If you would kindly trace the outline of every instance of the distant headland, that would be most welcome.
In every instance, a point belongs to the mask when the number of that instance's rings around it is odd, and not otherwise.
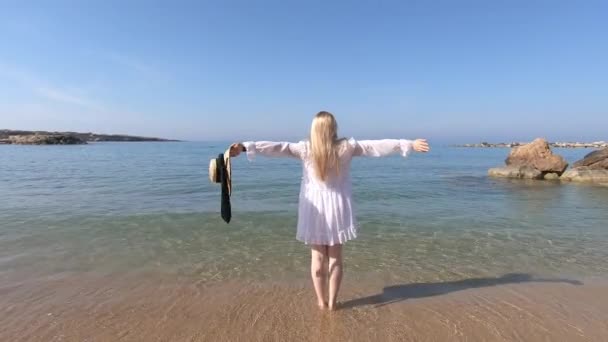
[[[89,142],[174,142],[179,140],[173,140],[160,138],[110,134],[105,134],[70,132],[27,131],[2,129],[0,132],[0,144],[42,145],[67,145],[86,144]]]
[[[585,143],[581,142],[549,142],[549,147],[562,148],[601,148],[608,147],[608,142],[602,141]],[[487,148],[511,148],[521,146],[528,144],[529,143],[523,142],[497,143],[480,142],[482,143],[470,144],[452,145],[455,147],[464,147]]]

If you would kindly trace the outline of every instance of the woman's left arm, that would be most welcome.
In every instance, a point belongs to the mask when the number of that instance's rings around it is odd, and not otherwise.
[[[367,140],[355,141],[355,145],[354,156],[381,157],[399,152],[404,157],[408,155],[413,150],[417,152],[429,152],[429,146],[426,139],[407,140],[405,139],[384,139],[382,140]]]

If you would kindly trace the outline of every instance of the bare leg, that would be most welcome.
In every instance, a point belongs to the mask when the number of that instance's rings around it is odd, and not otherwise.
[[[323,245],[311,245],[311,275],[312,279],[318,302],[318,306],[323,309],[327,307],[326,295],[327,289],[327,277],[328,259],[327,246]]]
[[[341,283],[342,279],[343,272],[342,245],[335,245],[333,246],[328,246],[329,266],[329,303],[328,305],[330,310],[334,310],[336,307],[337,298]]]

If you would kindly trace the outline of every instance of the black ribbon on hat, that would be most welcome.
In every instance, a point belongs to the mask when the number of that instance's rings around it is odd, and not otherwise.
[[[223,220],[227,223],[229,223],[231,219],[231,209],[230,196],[228,186],[228,173],[226,165],[224,159],[224,154],[220,153],[216,161],[217,168],[221,184],[221,216]]]

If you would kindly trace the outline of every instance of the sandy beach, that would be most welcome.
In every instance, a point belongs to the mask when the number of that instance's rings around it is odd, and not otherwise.
[[[534,280],[525,275],[508,275],[500,279],[472,279],[438,283],[398,284],[382,287],[382,282],[346,280],[339,311],[323,313],[314,306],[313,294],[306,281],[285,283],[233,281],[210,284],[197,283],[191,279],[165,279],[143,276],[126,278],[102,277],[83,275],[65,275],[59,277],[4,284],[1,289],[0,303],[3,317],[0,324],[0,340],[5,341],[605,341],[608,331],[608,283],[602,281]]]

